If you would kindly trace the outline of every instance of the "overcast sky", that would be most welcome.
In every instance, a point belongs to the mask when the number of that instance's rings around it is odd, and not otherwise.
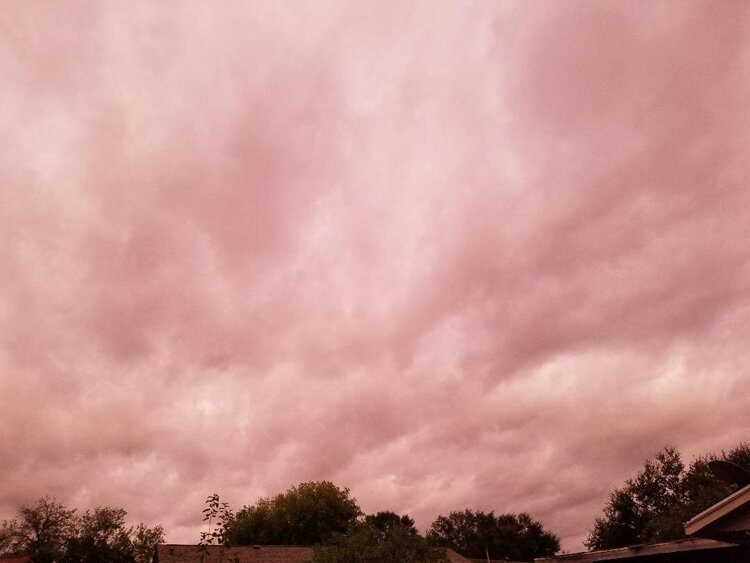
[[[349,488],[365,511],[392,510],[412,515],[424,531],[438,514],[462,508],[530,513],[576,551],[610,492],[667,443],[692,456],[750,440],[750,4],[742,1],[482,2],[457,1],[127,2],[6,2],[0,17],[0,518],[47,493],[72,507],[122,506],[133,520],[164,525],[172,542],[198,542],[204,497],[216,491],[235,508],[303,481],[327,479]]]

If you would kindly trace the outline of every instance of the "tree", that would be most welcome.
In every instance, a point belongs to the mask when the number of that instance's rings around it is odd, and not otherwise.
[[[148,527],[144,523],[140,523],[130,530],[132,552],[136,563],[151,563],[153,558],[154,546],[165,542],[164,530],[162,526]]]
[[[382,533],[386,533],[390,530],[395,528],[400,527],[406,530],[413,535],[418,535],[414,520],[407,515],[401,516],[391,511],[382,511],[375,514],[367,515],[364,520],[364,524],[369,524],[373,526]]]
[[[150,563],[154,545],[164,541],[164,532],[160,525],[151,529],[142,523],[135,527],[127,527],[125,523],[126,511],[119,508],[101,507],[87,511],[80,517],[76,515],[76,509],[70,510],[50,497],[44,497],[31,506],[23,506],[19,511],[18,518],[0,523],[0,555],[29,555],[35,563]]]
[[[332,538],[334,534],[344,534],[354,525],[362,513],[359,507],[347,488],[342,489],[327,481],[302,483],[272,498],[261,498],[254,506],[245,506],[228,522],[223,538],[224,543],[239,545],[263,544],[268,545],[308,545],[323,544]]]
[[[525,513],[496,515],[492,512],[486,513],[467,509],[462,512],[458,511],[451,512],[448,516],[440,516],[433,522],[427,537],[440,545],[452,548],[465,557],[501,559],[505,558],[517,560],[531,561],[536,557],[554,555],[560,548],[559,538],[554,534],[545,530],[541,524]]]
[[[220,496],[215,493],[208,496],[206,500],[206,507],[203,511],[203,521],[207,523],[208,529],[200,534],[200,538],[199,545],[203,548],[209,545],[216,544],[223,544],[228,543],[227,537],[228,531],[233,524],[234,520],[234,515],[227,502],[220,502]],[[207,553],[204,548],[202,552]]]
[[[709,454],[696,458],[686,470],[679,451],[668,445],[653,458],[646,461],[643,468],[635,478],[626,480],[625,484],[611,493],[603,509],[603,517],[596,518],[594,526],[584,543],[590,549],[610,549],[629,545],[679,539],[684,537],[683,522],[731,493],[731,487],[714,476],[708,468],[708,462],[714,459],[723,459],[750,468],[750,446],[743,443],[719,455]]]
[[[374,519],[353,526],[348,533],[334,536],[330,545],[318,547],[311,563],[402,563],[406,562],[423,563],[449,562],[444,549],[434,546],[424,538],[407,522],[401,522],[399,517],[392,513],[386,513],[398,517],[398,522],[388,516],[380,518],[377,522],[385,525],[379,528]]]
[[[80,519],[77,533],[68,540],[65,554],[62,560],[65,563],[135,563],[129,529],[125,527],[125,521],[126,511],[120,508],[99,507],[91,511],[87,511]]]
[[[76,526],[75,510],[69,510],[52,498],[48,496],[39,499],[33,506],[23,505],[19,511],[18,519],[3,521],[0,527],[0,553],[10,555],[30,555],[36,563],[53,563],[61,560],[65,552],[67,541],[75,532]]]

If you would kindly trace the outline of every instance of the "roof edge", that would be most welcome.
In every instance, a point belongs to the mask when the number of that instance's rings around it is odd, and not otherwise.
[[[750,501],[750,485],[747,485],[707,508],[687,521],[684,525],[685,533],[689,536],[693,535],[721,518],[736,509]]]
[[[575,560],[584,558],[588,561],[597,561],[599,556],[608,559],[617,559],[631,557],[635,554],[644,555],[674,553],[712,549],[735,547],[737,544],[705,538],[690,537],[676,540],[654,543],[638,544],[603,550],[597,550],[563,554],[546,558],[534,558],[535,563]]]

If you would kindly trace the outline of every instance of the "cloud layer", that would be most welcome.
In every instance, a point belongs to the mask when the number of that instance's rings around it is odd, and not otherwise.
[[[749,439],[750,213],[749,6],[742,2],[591,3],[470,2],[162,3],[17,3],[0,13],[0,138],[0,517],[47,493],[73,506],[119,505],[135,519],[165,524],[169,541],[197,541],[203,498],[216,491],[236,507],[310,479],[328,479],[350,488],[366,512],[387,509],[410,513],[424,530],[438,514],[467,507],[502,512],[529,511],[575,550],[610,491],[667,442],[692,455]]]

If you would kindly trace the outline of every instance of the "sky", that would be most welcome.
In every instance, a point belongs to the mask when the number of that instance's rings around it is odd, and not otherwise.
[[[134,522],[164,525],[169,542],[198,542],[204,498],[215,492],[236,508],[304,481],[326,479],[349,489],[365,512],[390,510],[411,515],[424,532],[439,514],[465,509],[529,513],[562,538],[564,549],[576,551],[612,491],[668,443],[690,458],[750,440],[750,47],[750,4],[740,1],[435,1],[81,2],[7,2],[0,13],[0,421],[0,519],[47,493],[70,507],[120,506]]]

